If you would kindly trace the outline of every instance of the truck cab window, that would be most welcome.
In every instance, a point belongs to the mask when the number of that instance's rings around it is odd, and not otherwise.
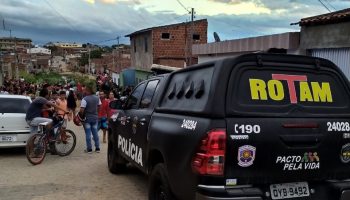
[[[152,101],[154,94],[159,82],[159,80],[153,80],[148,83],[144,93],[142,97],[141,103],[140,104],[140,108],[148,108]]]
[[[145,85],[147,84],[143,83],[138,86],[137,87],[129,97],[126,106],[127,104],[126,108],[129,109],[137,109],[138,107],[139,100],[140,100],[144,91],[145,87]]]

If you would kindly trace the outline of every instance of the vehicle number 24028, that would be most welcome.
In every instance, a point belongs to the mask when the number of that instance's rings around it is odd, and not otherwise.
[[[327,122],[328,131],[330,132],[341,131],[350,131],[350,126],[349,122]]]
[[[252,133],[257,134],[261,132],[261,128],[260,125],[243,124],[236,124],[235,123],[234,128],[235,133],[244,134],[250,134]]]

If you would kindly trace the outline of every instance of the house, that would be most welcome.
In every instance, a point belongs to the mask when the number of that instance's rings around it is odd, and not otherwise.
[[[84,52],[87,52],[86,48],[84,48],[82,44],[74,43],[60,42],[57,42],[53,43],[49,43],[44,46],[51,47],[52,49],[52,54],[55,56],[62,56],[64,57],[68,55],[79,55]]]
[[[113,51],[108,53],[104,53],[101,58],[95,58],[91,59],[91,69],[94,73],[98,74],[99,73],[108,73],[109,71],[117,73],[119,73],[123,70],[130,67],[131,65],[130,55],[130,51],[126,49],[113,49]]]
[[[299,53],[299,32],[288,32],[286,33],[268,35],[256,37],[246,38],[231,40],[216,42],[205,44],[197,44],[193,45],[192,50],[193,54],[198,56],[198,63],[202,63],[227,57],[241,55],[247,53],[257,52],[262,51],[268,51],[273,49],[282,53],[297,54]]]
[[[301,19],[297,24],[301,27],[300,40],[300,49],[304,51],[306,55],[309,55],[328,59],[334,62],[338,66],[339,66],[347,77],[350,78],[350,8],[342,10],[325,14]]]
[[[27,53],[30,54],[42,54],[51,55],[51,50],[46,48],[38,47],[33,47],[35,48],[31,48],[27,49]]]
[[[140,69],[128,68],[129,69],[124,69],[119,75],[119,79],[118,81],[119,85],[124,87],[127,86],[135,86],[139,83],[150,78],[152,75],[153,77],[153,73],[147,70]]]
[[[137,69],[150,70],[152,64],[156,64],[182,68],[197,63],[197,57],[192,54],[192,44],[203,44],[207,43],[207,31],[208,23],[206,19],[189,22],[168,25],[149,28],[137,31],[125,36],[130,37],[131,45],[131,66]]]
[[[6,53],[14,52],[14,50],[19,53],[20,52],[26,53],[27,49],[31,48],[32,42],[32,40],[27,38],[6,37],[0,37],[0,51]]]

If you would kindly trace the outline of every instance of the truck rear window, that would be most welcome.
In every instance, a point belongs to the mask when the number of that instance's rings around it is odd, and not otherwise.
[[[329,70],[303,69],[297,68],[293,71],[290,67],[283,69],[283,67],[266,67],[262,68],[252,67],[245,67],[234,80],[235,85],[231,100],[233,104],[234,110],[238,111],[260,113],[285,113],[289,115],[293,115],[293,113],[299,113],[325,114],[338,113],[349,114],[349,102],[350,98],[348,89],[341,77],[334,71]]]

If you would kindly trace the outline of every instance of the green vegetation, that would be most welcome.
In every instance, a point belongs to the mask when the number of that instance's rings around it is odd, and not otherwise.
[[[18,74],[27,82],[32,83],[39,83],[58,84],[62,84],[65,82],[61,75],[57,73],[53,72],[51,72],[47,73],[43,72],[36,74],[31,74],[24,71],[22,71]]]
[[[95,79],[91,79],[91,77],[84,75],[72,74],[62,75],[58,73],[54,72],[49,72],[47,73],[43,72],[36,74],[31,74],[24,71],[20,71],[20,77],[22,77],[26,82],[39,84],[43,83],[47,83],[51,85],[58,84],[66,85],[64,84],[69,83],[70,83],[74,85],[79,82],[82,84],[87,85],[95,84]]]
[[[90,79],[92,78],[86,75],[70,74],[68,74],[63,76],[67,77],[67,82],[69,83],[73,81],[73,82],[77,83],[79,82],[84,85],[88,85],[95,84],[95,79]]]
[[[102,53],[104,52],[100,49],[96,49],[98,50],[92,50],[90,53],[90,59],[98,58],[102,58]],[[89,55],[88,53],[84,53],[79,60],[79,64],[80,66],[84,66],[88,64]]]

